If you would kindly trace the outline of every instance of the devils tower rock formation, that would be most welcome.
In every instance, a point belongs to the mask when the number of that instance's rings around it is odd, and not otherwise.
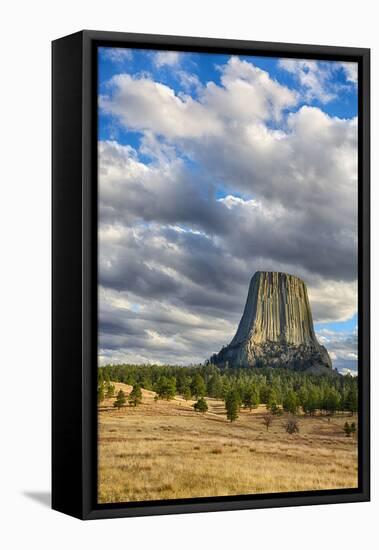
[[[251,280],[247,299],[243,315],[239,324],[237,332],[229,345],[211,358],[212,362],[221,366],[271,366],[286,367],[320,374],[333,372],[330,358],[326,349],[317,341],[314,330],[312,316],[305,283],[296,276],[278,272],[259,272],[255,273]]]

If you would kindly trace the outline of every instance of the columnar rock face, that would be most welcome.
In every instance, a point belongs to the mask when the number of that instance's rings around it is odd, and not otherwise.
[[[236,334],[230,344],[213,357],[211,361],[222,366],[281,366],[303,370],[308,369],[313,373],[332,372],[332,366],[330,358],[326,349],[318,343],[314,330],[312,316],[305,283],[296,276],[278,272],[259,272],[255,273],[251,280],[247,299],[243,315]]]

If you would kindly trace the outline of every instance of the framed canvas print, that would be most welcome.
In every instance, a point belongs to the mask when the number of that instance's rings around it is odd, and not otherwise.
[[[53,41],[53,508],[83,519],[362,501],[369,500],[369,58],[367,49],[85,31]]]

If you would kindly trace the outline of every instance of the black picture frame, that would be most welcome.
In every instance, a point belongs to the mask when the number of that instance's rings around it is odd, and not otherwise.
[[[53,216],[52,365],[52,508],[81,519],[88,519],[307,505],[368,501],[370,497],[370,195],[370,49],[292,44],[94,31],[85,30],[52,42],[52,97]],[[359,198],[358,202],[359,276],[358,340],[360,385],[359,390],[359,485],[357,489],[347,489],[246,496],[218,497],[105,505],[96,503],[97,425],[96,377],[97,365],[97,98],[97,75],[96,48],[101,45],[168,50],[292,57],[327,60],[354,61],[358,63],[359,103],[358,131],[359,141]]]

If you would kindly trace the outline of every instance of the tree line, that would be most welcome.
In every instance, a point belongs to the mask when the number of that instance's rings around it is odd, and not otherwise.
[[[177,394],[181,395],[187,400],[196,399],[195,408],[198,412],[205,412],[207,408],[205,397],[211,397],[224,400],[228,419],[232,421],[236,420],[241,407],[252,409],[263,403],[271,415],[278,415],[284,411],[296,416],[300,410],[309,415],[315,415],[316,411],[326,414],[334,414],[340,411],[356,413],[358,409],[358,379],[349,375],[341,376],[315,375],[287,369],[265,367],[260,369],[230,368],[221,369],[212,364],[185,367],[164,365],[107,365],[98,369],[98,401],[100,402],[106,397],[114,397],[114,386],[111,382],[120,382],[133,386],[138,393],[141,387],[156,392],[155,399],[171,399]],[[141,402],[137,400],[135,406]]]

